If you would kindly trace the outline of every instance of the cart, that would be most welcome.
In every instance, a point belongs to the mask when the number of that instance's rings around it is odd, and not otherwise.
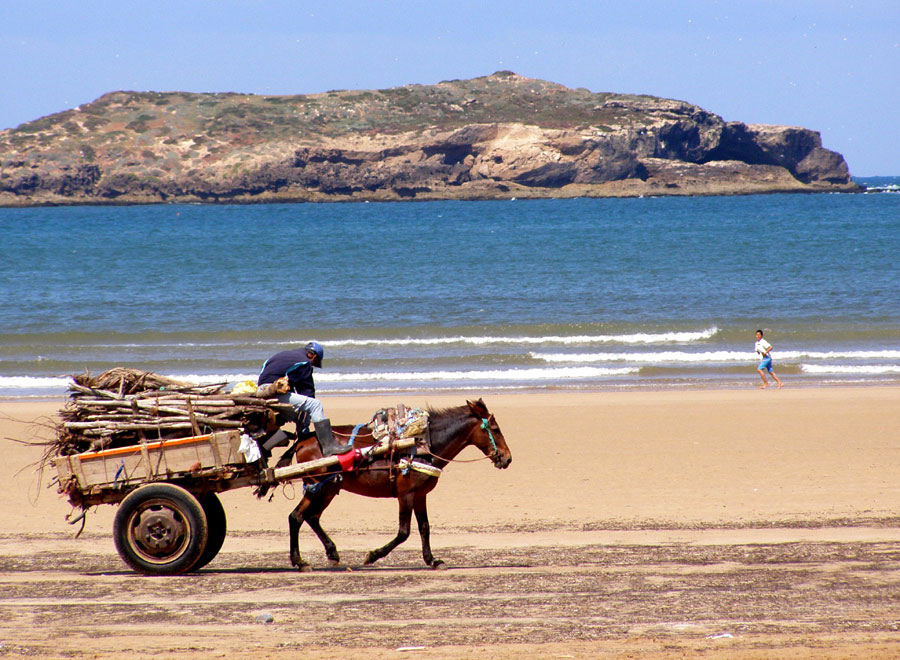
[[[60,492],[67,495],[71,504],[84,510],[99,504],[119,504],[113,527],[114,542],[119,555],[133,569],[144,574],[171,575],[198,570],[214,559],[224,543],[227,527],[225,511],[217,494],[238,488],[291,481],[327,467],[339,465],[338,456],[327,457],[281,468],[261,470],[258,462],[248,463],[240,452],[241,432],[236,429],[203,435],[156,441],[53,458],[52,463],[58,474]],[[415,446],[421,436],[386,440],[363,450],[367,454],[378,455]]]

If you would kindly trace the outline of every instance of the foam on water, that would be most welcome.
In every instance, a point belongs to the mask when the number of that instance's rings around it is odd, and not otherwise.
[[[584,367],[565,367],[559,368],[504,369],[388,372],[316,372],[316,382],[322,385],[321,390],[352,391],[340,385],[346,383],[358,384],[369,383],[403,384],[408,387],[414,385],[426,387],[433,382],[452,382],[463,388],[478,383],[525,383],[580,380],[632,375],[640,371],[637,367],[614,368]],[[7,396],[40,393],[63,395],[72,379],[66,377],[0,377],[0,395]],[[222,383],[234,383],[247,380],[256,381],[256,374],[218,374],[163,374],[167,377],[188,383],[203,385]]]
[[[617,353],[613,352],[589,353],[528,353],[532,358],[548,362],[559,363],[628,362],[651,363],[685,363],[750,362],[758,359],[758,355],[753,352],[727,351],[693,352],[670,351],[666,352]],[[900,358],[900,350],[878,350],[876,351],[783,351],[772,353],[777,361],[804,359],[856,359],[863,360]]]
[[[334,347],[392,346],[422,346],[456,344],[484,345],[499,344],[522,345],[570,344],[574,345],[600,343],[619,343],[623,344],[691,342],[709,339],[715,335],[719,328],[712,327],[702,331],[693,332],[638,333],[615,335],[577,335],[565,336],[559,335],[537,336],[461,336],[418,338],[342,339],[329,340],[328,345]]]
[[[392,381],[415,382],[444,381],[535,381],[579,379],[626,375],[637,373],[639,368],[617,368],[569,367],[569,368],[485,370],[410,372],[344,373],[317,374],[316,379],[323,382],[364,381]]]
[[[0,393],[7,391],[30,390],[55,390],[64,391],[66,387],[71,380],[69,377],[44,377],[22,376],[0,376]]]
[[[900,365],[819,365],[803,364],[801,367],[804,373],[819,375],[832,374],[865,375],[877,375],[900,374]]]

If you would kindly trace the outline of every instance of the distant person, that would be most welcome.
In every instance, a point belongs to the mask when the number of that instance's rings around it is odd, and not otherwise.
[[[761,389],[765,389],[769,386],[769,382],[766,377],[766,371],[770,374],[777,384],[779,390],[783,384],[773,370],[773,366],[772,359],[770,354],[774,347],[768,341],[764,339],[764,334],[762,330],[756,330],[756,336],[755,351],[761,356],[761,360],[757,368],[763,382]]]
[[[272,356],[264,364],[258,378],[258,386],[266,385],[286,376],[291,390],[287,393],[278,395],[279,402],[289,404],[294,408],[299,431],[307,426],[304,422],[307,414],[314,425],[316,434],[323,456],[331,456],[349,451],[351,446],[337,446],[329,420],[325,416],[322,403],[315,398],[315,386],[313,376],[313,367],[321,368],[325,350],[318,342],[308,342],[304,348],[283,351]]]

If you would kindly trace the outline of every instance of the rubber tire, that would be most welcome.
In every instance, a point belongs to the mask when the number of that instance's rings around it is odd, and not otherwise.
[[[216,493],[210,492],[205,495],[199,500],[207,519],[208,529],[207,542],[203,552],[197,562],[190,570],[196,571],[201,569],[214,559],[220,550],[226,537],[227,527],[226,514],[222,504]]]
[[[122,501],[115,516],[113,530],[114,541],[120,557],[135,571],[150,575],[176,575],[186,572],[196,565],[207,544],[209,530],[206,515],[199,501],[188,491],[178,486],[166,483],[156,483],[140,487],[131,493]],[[154,552],[137,531],[141,525],[141,518],[145,515],[171,520],[174,524],[167,527],[165,521],[155,526],[155,530],[161,529],[172,536],[172,548]]]

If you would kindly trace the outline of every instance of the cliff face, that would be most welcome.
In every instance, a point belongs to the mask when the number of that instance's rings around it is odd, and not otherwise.
[[[339,91],[307,96],[273,97],[232,94],[114,92],[83,106],[0,132],[0,205],[157,202],[162,201],[252,201],[617,196],[648,194],[731,194],[784,191],[856,191],[842,155],[822,148],[820,134],[803,128],[723,122],[722,118],[689,103],[653,97],[595,93],[501,72],[483,78],[373,91]]]

